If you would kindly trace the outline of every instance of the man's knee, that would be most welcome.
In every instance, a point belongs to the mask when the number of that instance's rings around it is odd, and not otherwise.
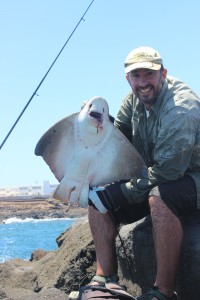
[[[115,239],[117,234],[117,228],[112,219],[109,213],[104,214],[100,213],[97,209],[92,206],[89,205],[88,208],[88,214],[89,224],[92,232],[96,237],[96,235],[101,236],[99,235],[104,235],[105,238],[109,240]]]
[[[155,201],[155,199],[159,199],[164,202],[167,207],[178,217],[180,217],[189,213],[193,212],[197,210],[197,197],[196,188],[195,184],[193,180],[190,176],[186,176],[181,179],[174,181],[161,184],[152,189],[149,194],[149,204],[153,205]]]
[[[148,199],[150,209],[152,218],[153,217],[160,217],[165,214],[170,212],[172,210],[169,210],[169,209],[165,203],[161,198],[160,196],[156,195],[150,195]]]

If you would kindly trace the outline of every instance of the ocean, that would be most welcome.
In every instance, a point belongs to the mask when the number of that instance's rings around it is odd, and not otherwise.
[[[20,258],[28,261],[31,257],[32,252],[38,249],[42,249],[47,251],[54,250],[58,249],[56,238],[76,221],[76,219],[71,219],[67,218],[63,219],[27,219],[23,220],[15,218],[7,219],[4,224],[0,224],[0,264],[8,260],[15,258]]]

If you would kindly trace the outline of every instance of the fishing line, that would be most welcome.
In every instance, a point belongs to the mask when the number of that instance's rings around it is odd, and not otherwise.
[[[120,241],[121,245],[122,248],[125,256],[125,260],[127,265],[128,270],[130,274],[131,279],[133,280],[133,276],[130,263],[126,250],[123,239],[122,238],[119,231],[118,226],[116,222],[114,217],[110,211],[109,210],[109,214],[114,225],[117,232],[118,237]]]
[[[84,17],[94,1],[95,0],[92,0],[88,7],[87,8],[77,24],[70,35],[65,43],[56,57],[51,65],[42,79],[33,93],[31,97],[16,120],[8,133],[3,141],[0,146],[0,150],[1,150],[3,146],[14,129],[20,119],[25,111],[32,100],[37,94],[37,92],[46,78],[48,74],[59,57],[67,44],[75,32],[81,22],[81,21],[85,21],[84,18]]]
[[[130,275],[130,277],[133,281],[133,276],[130,263],[126,250],[123,239],[122,238],[119,231],[117,222],[116,221],[114,215],[113,215],[111,210],[108,210],[108,213],[115,228],[123,250],[125,257],[125,258]],[[111,194],[110,194],[107,189],[108,198],[109,198],[108,200],[104,193],[104,191],[102,194],[104,198],[104,200],[109,208],[112,203],[112,198]]]

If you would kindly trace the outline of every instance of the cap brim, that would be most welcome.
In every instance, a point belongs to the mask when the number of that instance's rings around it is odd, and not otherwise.
[[[157,64],[149,62],[139,62],[141,63],[136,63],[129,65],[125,67],[125,73],[129,73],[129,72],[134,70],[137,69],[143,69],[141,68],[155,70],[160,70],[161,66],[161,64]]]

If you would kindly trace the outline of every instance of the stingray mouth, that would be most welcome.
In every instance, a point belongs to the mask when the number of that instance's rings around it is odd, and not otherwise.
[[[100,124],[102,121],[102,114],[98,112],[92,111],[89,113],[90,117],[91,117],[98,121]]]

